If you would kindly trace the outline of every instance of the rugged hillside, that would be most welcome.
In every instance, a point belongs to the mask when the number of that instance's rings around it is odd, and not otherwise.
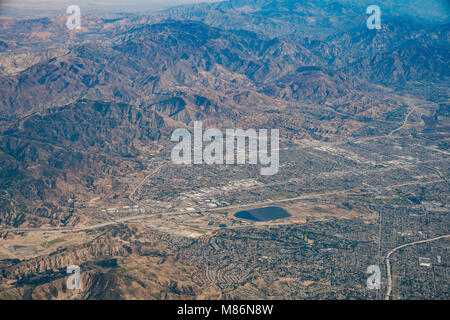
[[[203,88],[223,91],[233,89],[250,87],[254,81],[265,81],[299,66],[315,64],[319,62],[315,55],[300,46],[278,40],[267,39],[248,32],[229,32],[209,27],[203,24],[186,22],[170,22],[161,24],[139,26],[131,29],[114,39],[110,45],[100,44],[83,44],[75,46],[68,53],[34,65],[18,74],[0,77],[0,84],[3,88],[0,97],[4,114],[15,115],[41,110],[46,107],[70,103],[75,99],[111,100],[137,103],[141,101],[151,102],[153,96],[184,90],[201,92]]]
[[[190,20],[201,21],[211,25],[226,29],[244,29],[266,34],[272,36],[287,36],[293,34],[297,37],[311,37],[317,39],[324,39],[337,33],[357,27],[364,26],[368,16],[366,12],[367,7],[374,4],[370,1],[350,0],[319,0],[315,1],[299,0],[230,0],[216,3],[180,6],[166,10],[163,15],[183,20]],[[381,9],[384,23],[387,21],[407,19],[411,23],[440,24],[448,22],[450,10],[448,2],[439,0],[420,0],[408,1],[382,0],[377,2]]]
[[[419,81],[448,83],[449,79],[450,61],[449,47],[450,35],[450,25],[448,24],[432,30],[427,33],[406,41],[387,52],[381,52],[363,59],[350,67],[354,73],[386,85],[403,85],[409,82],[415,82]]]
[[[37,114],[12,123],[8,129],[0,136],[0,157],[2,161],[1,176],[2,187],[0,219],[3,224],[17,226],[68,225],[80,223],[85,221],[75,209],[75,202],[97,192],[109,192],[107,185],[113,175],[122,171],[128,166],[135,167],[140,165],[132,162],[143,153],[148,154],[158,149],[156,142],[160,136],[168,130],[164,120],[156,111],[149,110],[143,111],[128,105],[113,103],[82,101],[70,105],[47,110],[42,114]]]
[[[304,40],[302,45],[291,39],[269,38],[246,31],[223,31],[200,23],[172,21],[150,25],[137,26],[114,38],[110,44],[80,44],[62,55],[37,64],[15,75],[5,75],[0,80],[4,89],[0,95],[6,116],[11,117],[40,111],[51,106],[68,104],[79,99],[115,101],[137,105],[153,106],[161,111],[161,100],[176,103],[177,111],[171,110],[165,115],[188,124],[203,112],[213,119],[222,114],[227,114],[226,118],[234,118],[233,113],[267,109],[271,110],[277,105],[289,104],[293,101],[300,103],[332,103],[338,98],[345,101],[345,97],[366,95],[370,86],[356,77],[334,71],[327,59],[333,60],[339,52],[319,56],[319,44]],[[199,113],[194,109],[202,107],[202,100],[212,107]],[[191,105],[190,112],[183,112],[183,104]]]
[[[175,18],[201,21],[225,29],[244,29],[273,36],[281,36],[291,34],[314,36],[321,38],[349,24],[354,24],[358,14],[358,8],[353,5],[343,5],[339,3],[327,1],[285,0],[280,1],[270,0],[234,0],[216,3],[177,7],[166,11],[167,15]],[[317,25],[321,26],[319,31]]]
[[[123,192],[111,176],[118,173],[125,175],[142,166],[174,128],[189,126],[196,120],[203,120],[208,126],[279,127],[283,138],[309,137],[324,140],[336,140],[343,136],[385,133],[397,125],[389,119],[400,119],[407,109],[401,98],[390,89],[402,86],[404,90],[412,86],[428,97],[443,97],[448,80],[448,24],[439,26],[402,17],[388,16],[381,30],[367,30],[360,6],[339,2],[236,0],[212,4],[181,7],[150,15],[87,16],[82,30],[73,33],[62,27],[65,17],[20,20],[2,20],[0,95],[0,156],[3,162],[0,179],[4,191],[0,194],[2,223],[17,226],[69,225],[86,222],[79,211],[96,193]]]
[[[248,228],[244,230],[221,230],[214,234],[195,239],[177,237],[156,231],[134,226],[119,226],[102,231],[89,243],[58,250],[49,255],[21,261],[0,260],[0,299],[200,299],[261,299],[268,296],[274,299],[300,299],[307,294],[317,299],[325,299],[328,293],[322,289],[330,286],[337,289],[334,298],[364,298],[366,288],[358,283],[364,282],[357,271],[365,261],[351,267],[350,282],[329,271],[329,262],[334,268],[345,261],[345,255],[355,251],[361,252],[373,248],[367,244],[348,239],[340,239],[330,233],[337,230],[330,224],[319,224],[313,227],[297,228],[279,226],[269,230],[258,228]],[[68,290],[66,286],[67,275],[66,267],[73,264],[80,265],[82,290]],[[322,244],[312,246],[304,242],[302,237],[306,232]],[[337,225],[348,225],[350,230],[355,227],[354,221],[338,221]],[[340,255],[323,251],[323,246],[333,246]],[[279,246],[293,247],[297,250],[278,250]],[[284,261],[284,266],[273,268],[280,261]],[[260,258],[269,253],[272,260]],[[316,275],[311,275],[312,270],[317,271]],[[294,274],[302,274],[298,279]],[[310,279],[305,286],[305,279]]]
[[[84,15],[82,30],[68,31],[64,15],[35,19],[0,19],[0,242],[0,299],[356,299],[377,298],[366,288],[367,266],[399,244],[431,238],[448,230],[447,214],[449,123],[448,93],[450,40],[447,7],[432,7],[438,0],[417,0],[415,9],[409,1],[378,0],[382,8],[382,30],[368,30],[366,25],[368,1],[344,0],[232,0],[215,3],[183,6],[149,14]],[[280,129],[280,175],[255,178],[258,167],[232,166],[167,166],[173,144],[168,139],[177,128],[191,128],[195,120],[202,120],[205,128]],[[445,265],[417,285],[408,284],[411,269],[424,276],[415,257],[445,257],[444,249],[431,252],[432,246],[407,254],[410,264],[396,265],[397,279],[421,298],[429,294],[446,298]],[[261,225],[235,219],[233,210],[243,205],[279,202],[293,214],[289,219]],[[66,289],[67,265],[81,266],[83,291]]]

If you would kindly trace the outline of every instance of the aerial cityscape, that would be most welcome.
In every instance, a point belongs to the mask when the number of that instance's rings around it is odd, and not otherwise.
[[[450,114],[449,101],[450,61],[450,6],[446,0],[411,1],[295,0],[161,1],[130,1],[127,11],[120,2],[110,1],[107,6],[80,1],[45,1],[38,5],[26,0],[2,2],[0,12],[0,300],[434,300],[449,300],[450,196]]]

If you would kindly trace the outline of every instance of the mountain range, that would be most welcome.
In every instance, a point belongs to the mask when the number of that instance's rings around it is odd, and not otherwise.
[[[306,1],[233,0],[217,3],[178,7],[149,15],[127,14],[88,16],[81,32],[71,32],[63,27],[64,16],[32,19],[1,20],[0,51],[0,131],[1,135],[0,154],[3,165],[0,174],[2,187],[0,220],[2,224],[39,226],[76,224],[85,221],[68,201],[76,192],[87,195],[96,188],[103,188],[107,181],[123,166],[136,167],[143,166],[139,159],[161,148],[161,142],[176,128],[189,126],[198,119],[211,126],[280,127],[283,139],[310,138],[331,141],[346,137],[390,132],[407,109],[401,95],[412,88],[423,98],[432,99],[448,96],[449,68],[449,25],[442,17],[433,23],[404,15],[387,14],[380,30],[368,30],[365,23],[368,16],[362,6],[354,2]]]

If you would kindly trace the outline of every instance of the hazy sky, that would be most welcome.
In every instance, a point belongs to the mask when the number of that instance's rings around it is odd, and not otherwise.
[[[98,12],[102,12],[106,13],[115,12],[143,12],[160,10],[177,5],[198,3],[203,2],[216,2],[222,0],[0,0],[0,16],[10,15],[17,16],[45,16],[61,14],[65,14],[66,8],[70,5],[79,5],[83,13]],[[444,15],[448,18],[450,0],[350,0],[338,0],[342,3],[348,3],[357,4],[363,6],[376,3],[384,9],[391,9],[400,14],[411,14],[417,16],[435,16]]]
[[[36,15],[43,15],[64,14],[66,8],[70,5],[79,5],[84,12],[120,12],[137,11],[148,11],[159,10],[178,5],[205,2],[216,2],[220,0],[0,0],[0,14],[5,15],[17,15],[22,16],[38,14]]]

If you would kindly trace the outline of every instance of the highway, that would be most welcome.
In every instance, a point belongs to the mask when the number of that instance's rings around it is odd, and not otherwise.
[[[153,171],[144,178],[129,195],[129,199],[134,203],[136,203],[136,200],[134,199],[134,195],[141,186],[151,177],[159,171],[162,167],[166,165],[166,163],[164,163],[159,166]]]
[[[135,220],[144,219],[154,216],[156,214],[174,216],[189,213],[188,211],[184,210],[173,212],[162,212],[151,214],[146,214],[126,217],[89,226],[76,228],[74,227],[37,228],[8,228],[0,229],[0,232],[27,233],[57,233],[80,232],[88,231],[131,221]],[[210,212],[223,211],[227,211],[257,206],[264,206],[287,202],[312,198],[317,198],[329,195],[343,195],[356,192],[353,190],[341,190],[339,191],[334,191],[318,193],[310,193],[291,198],[273,200],[242,204],[232,205],[225,207],[203,209],[199,209],[196,211],[205,211]],[[418,185],[440,182],[438,181],[429,181],[425,182],[415,182],[392,185],[383,187],[383,188],[387,189],[399,186],[404,186],[409,184]],[[156,172],[154,172],[143,179],[145,180]],[[160,170],[159,166],[156,170]]]
[[[395,129],[389,133],[389,136],[391,136],[396,132],[404,128],[407,124],[408,120],[410,116],[417,108],[418,107],[413,106],[409,112],[406,116],[402,125],[399,127]]]
[[[450,236],[450,235],[443,235],[445,236],[441,236],[425,240],[418,241],[401,245],[389,251],[386,257],[387,278],[388,279],[387,290],[385,298],[385,300],[389,300],[391,295],[392,287],[392,278],[390,266],[390,256],[395,252],[400,249],[407,247],[430,242],[445,238],[449,238]]]

